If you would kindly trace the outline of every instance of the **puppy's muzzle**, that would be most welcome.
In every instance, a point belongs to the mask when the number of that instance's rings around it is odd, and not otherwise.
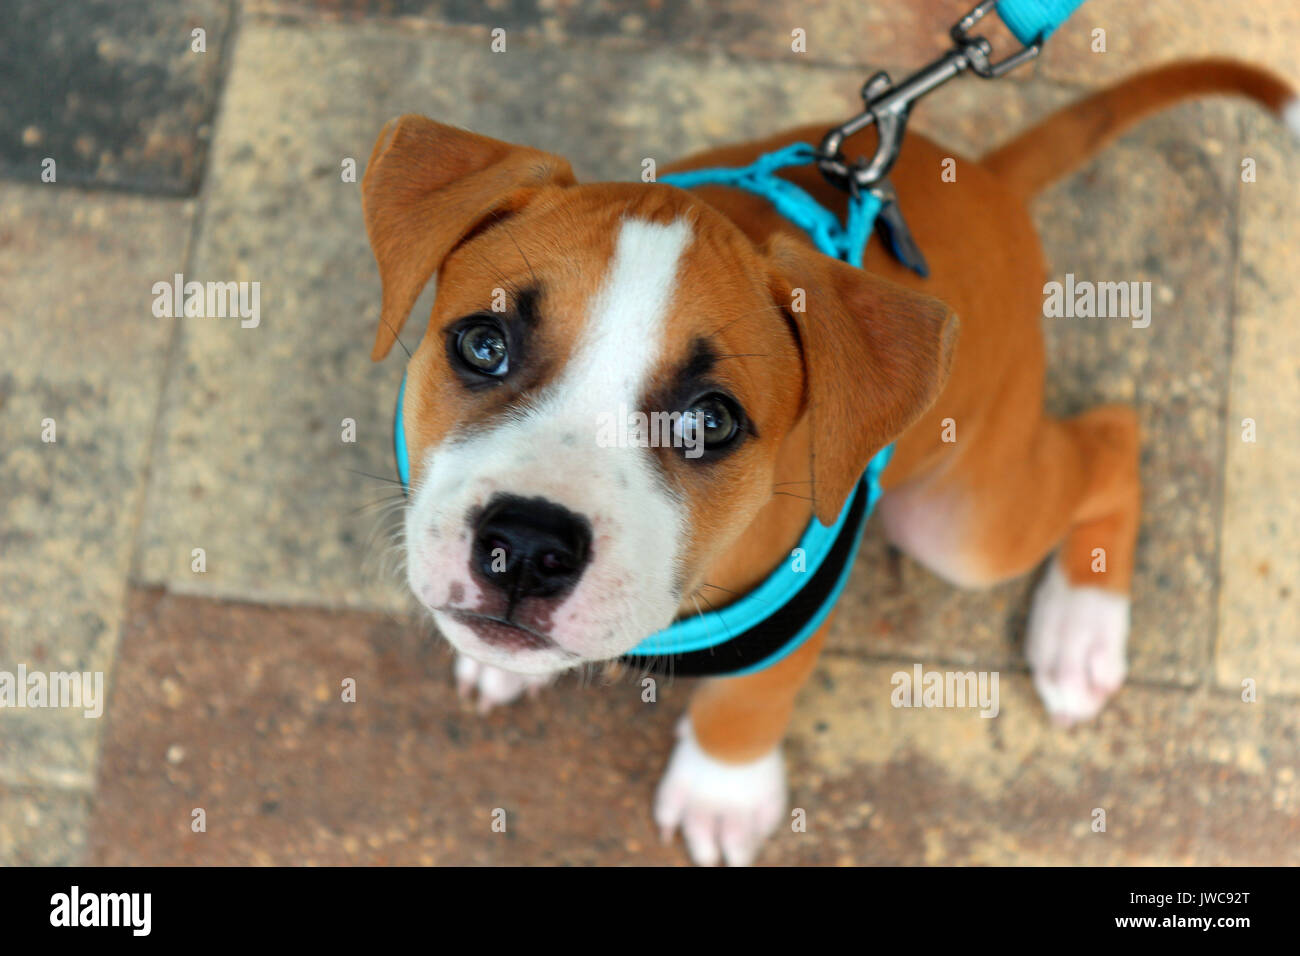
[[[540,497],[526,499],[512,495],[496,495],[473,521],[474,539],[471,563],[476,576],[489,586],[503,593],[511,606],[525,597],[551,598],[569,592],[581,577],[591,558],[592,531],[589,521],[560,505]]]

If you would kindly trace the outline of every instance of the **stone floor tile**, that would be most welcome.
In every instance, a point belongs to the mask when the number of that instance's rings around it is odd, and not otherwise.
[[[152,316],[151,285],[181,270],[193,212],[188,202],[86,193],[57,186],[0,185],[0,382],[0,570],[0,670],[109,672],[111,666],[144,484],[149,438],[157,412],[172,321]],[[0,710],[0,781],[89,787],[97,723],[76,710]],[[55,443],[42,441],[45,419],[53,419]]]
[[[497,864],[677,862],[677,851],[661,847],[649,814],[649,795],[664,764],[685,685],[662,689],[658,704],[642,704],[640,687],[627,677],[613,685],[567,677],[540,697],[483,718],[455,697],[448,646],[416,627],[376,614],[262,607],[184,598],[151,591],[136,593],[114,688],[91,829],[94,864]],[[192,831],[193,810],[205,810],[207,832]],[[355,680],[356,703],[342,702],[344,680]],[[492,832],[493,813],[504,810],[505,832]]]
[[[896,672],[912,672],[915,661],[871,662],[835,656],[824,660],[798,707],[789,745],[793,805],[807,811],[807,833],[783,834],[764,859],[795,863],[1019,865],[1295,865],[1300,859],[1300,712],[1292,699],[1244,703],[1234,696],[1130,685],[1121,690],[1096,723],[1064,732],[1051,726],[1024,675],[1000,674],[997,718],[985,719],[976,710],[896,708],[890,705]],[[1105,810],[1105,833],[1092,830],[1096,809]]]
[[[43,159],[54,158],[59,182],[118,187],[153,193],[187,196],[198,191],[221,80],[223,47],[233,14],[231,0],[132,0],[127,4],[112,0],[17,0],[6,5],[4,30],[0,32],[0,127],[8,132],[0,140],[0,174],[26,182],[40,182]],[[204,29],[206,52],[194,52],[192,30]]]
[[[1214,678],[1227,689],[1239,689],[1245,679],[1254,678],[1261,693],[1300,693],[1300,503],[1295,492],[1300,485],[1300,292],[1300,208],[1295,185],[1300,176],[1300,152],[1289,134],[1266,116],[1255,114],[1244,117],[1246,131],[1241,154],[1256,161],[1256,183],[1240,183],[1241,233],[1237,274],[1231,384],[1225,436],[1227,461],[1221,561],[1220,620]],[[1254,442],[1246,442],[1246,418],[1254,420]]]
[[[655,704],[641,703],[639,686],[630,678],[566,678],[534,698],[481,719],[452,690],[449,655],[418,630],[371,614],[265,608],[148,592],[135,593],[114,690],[91,827],[91,861],[97,864],[611,864],[684,862],[681,847],[660,845],[648,810],[690,682],[660,686]],[[1175,690],[1127,687],[1097,725],[1065,733],[1051,728],[1024,676],[1000,675],[996,719],[967,710],[896,709],[890,705],[892,674],[907,664],[826,657],[798,706],[790,744],[793,806],[806,812],[807,831],[779,833],[762,857],[767,863],[1295,863],[1300,833],[1300,786],[1296,774],[1299,718],[1293,703],[1198,696]],[[1090,830],[1094,807],[1107,810],[1107,833]],[[340,699],[346,678],[356,680],[356,703]],[[195,809],[204,810],[206,832],[192,831]],[[505,833],[490,828],[496,810],[504,811]]]
[[[37,790],[7,787],[0,783],[0,866],[51,866],[76,865],[82,861],[86,846],[86,824],[90,799],[88,795],[52,790]]]
[[[935,59],[951,45],[947,30],[973,5],[962,0],[923,0],[892,4],[866,4],[838,1],[809,3],[796,0],[738,0],[723,3],[684,0],[650,4],[641,0],[605,0],[578,3],[550,0],[534,3],[478,2],[474,0],[246,0],[251,14],[289,22],[354,22],[367,19],[398,21],[409,26],[459,28],[486,43],[491,29],[504,29],[508,44],[512,36],[543,38],[552,43],[604,41],[608,44],[663,49],[724,52],[735,58],[855,66],[870,63],[891,63],[913,70]],[[1015,49],[1013,37],[993,16],[981,28],[999,51]],[[795,51],[795,30],[802,30],[803,49]],[[1017,72],[1021,79],[1033,70]]]

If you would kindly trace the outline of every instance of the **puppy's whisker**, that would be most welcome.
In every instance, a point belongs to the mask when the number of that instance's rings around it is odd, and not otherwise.
[[[411,357],[411,353],[402,340],[401,340],[397,330],[392,327],[383,317],[381,311],[380,319],[393,335],[396,342],[403,350],[409,359]]]
[[[707,587],[722,591],[731,594],[743,595],[746,592],[735,591],[721,586],[710,584],[706,582],[700,585],[700,588]],[[749,592],[749,596],[751,600],[761,600],[756,596],[754,592]]]
[[[716,336],[725,331],[738,322],[753,316],[769,312],[776,312],[780,314],[781,310],[778,306],[773,304],[753,310],[750,310],[740,314],[713,330],[712,334]]]
[[[815,504],[815,498],[811,496],[799,495],[792,492],[774,490],[771,497],[782,496],[786,496],[810,502]]]
[[[540,281],[526,255],[517,241],[515,237],[508,218],[501,220],[501,222],[507,235],[519,253],[529,271],[531,277],[535,286],[540,289]]]
[[[743,593],[720,586],[712,584],[704,581],[700,586],[701,588],[706,587],[711,588],[733,594]]]
[[[389,495],[361,505],[349,511],[347,516],[354,516],[381,506],[387,506],[387,508],[380,511],[381,515],[387,510],[392,510],[397,503],[404,502],[405,498],[402,495],[394,496]]]
[[[344,470],[354,474],[369,478],[383,482],[400,486],[401,484],[400,480],[387,476],[376,475],[371,473],[351,468],[345,468]]]

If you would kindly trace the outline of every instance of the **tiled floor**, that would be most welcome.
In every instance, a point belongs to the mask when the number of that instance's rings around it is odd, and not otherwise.
[[[484,4],[434,0],[247,0],[242,4],[137,0],[143,16],[118,17],[105,0],[67,0],[56,20],[37,0],[19,0],[0,57],[30,79],[0,89],[0,510],[0,668],[104,670],[111,690],[104,720],[56,710],[0,711],[0,863],[682,862],[653,835],[647,806],[689,686],[670,686],[649,706],[627,678],[567,679],[538,699],[480,719],[453,696],[447,650],[416,620],[385,568],[380,475],[390,474],[389,427],[400,363],[367,360],[380,297],[354,185],[338,175],[346,159],[363,165],[383,120],[409,110],[569,155],[583,177],[633,178],[641,160],[849,113],[868,66],[913,67],[935,50],[965,2],[883,3]],[[1045,721],[1019,659],[1029,581],[978,594],[957,592],[868,536],[823,663],[801,701],[789,744],[794,803],[808,811],[808,832],[777,837],[765,862],[944,863],[1300,863],[1300,397],[1300,149],[1252,105],[1214,98],[1152,118],[1034,206],[1053,272],[1150,279],[1160,312],[1146,335],[1104,324],[1046,323],[1053,372],[1048,404],[1064,412],[1107,398],[1136,402],[1143,418],[1145,494],[1129,683],[1095,725],[1061,733]],[[1029,72],[1002,83],[959,80],[917,109],[915,127],[976,154],[1059,105],[1142,65],[1217,51],[1271,65],[1299,84],[1300,16],[1283,0],[1248,5],[1092,0]],[[916,661],[1002,670],[1001,716],[889,708],[889,674]],[[260,281],[262,321],[153,318],[151,287],[180,271],[188,278]],[[488,29],[507,28],[507,54],[489,51]],[[791,30],[807,30],[808,53],[789,53]],[[58,182],[39,181],[44,157],[58,159]],[[357,443],[340,441],[341,419],[357,420]],[[341,703],[337,687],[355,678],[357,703]],[[491,831],[493,809],[508,809],[507,833]],[[1089,49],[1096,28],[1106,29],[1107,54]],[[1106,833],[1090,828],[1096,807],[1107,809]],[[1256,182],[1239,177],[1244,157],[1257,162]],[[43,419],[55,420],[58,442],[42,442]],[[1254,681],[1259,700],[1241,701],[1242,681]]]

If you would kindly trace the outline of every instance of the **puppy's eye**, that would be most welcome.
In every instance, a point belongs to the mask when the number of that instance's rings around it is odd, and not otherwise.
[[[726,445],[735,439],[740,429],[741,413],[732,399],[720,393],[710,393],[697,399],[682,415],[682,428],[685,436],[696,441],[702,440],[706,448],[715,449]]]
[[[468,369],[478,373],[495,377],[503,377],[509,371],[509,359],[506,335],[496,324],[484,321],[464,328],[457,334],[455,353]]]

